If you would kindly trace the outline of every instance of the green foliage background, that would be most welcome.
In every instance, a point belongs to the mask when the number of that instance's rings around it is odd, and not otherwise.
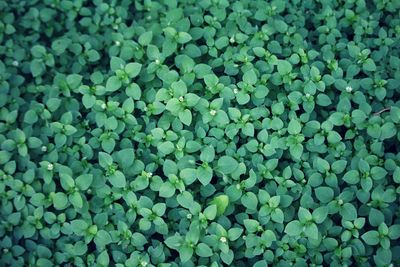
[[[0,6],[0,266],[283,266],[400,266],[400,218],[399,214],[400,174],[400,0],[271,0],[198,0],[122,1],[82,0],[2,0]]]

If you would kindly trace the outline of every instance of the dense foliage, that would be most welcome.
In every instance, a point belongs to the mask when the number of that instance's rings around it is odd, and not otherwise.
[[[0,266],[246,266],[400,266],[400,100],[400,0],[239,0],[144,0],[1,0],[0,5]]]

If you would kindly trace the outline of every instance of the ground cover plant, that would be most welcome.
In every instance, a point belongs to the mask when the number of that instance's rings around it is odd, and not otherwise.
[[[400,153],[400,0],[239,0],[163,0],[157,1],[109,0],[1,0],[0,8],[0,266],[283,266],[400,266]]]

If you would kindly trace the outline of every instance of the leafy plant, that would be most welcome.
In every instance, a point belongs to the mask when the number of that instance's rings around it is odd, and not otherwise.
[[[0,266],[257,266],[400,266],[400,223],[399,212],[400,180],[400,52],[400,0],[261,1],[257,0],[139,1],[0,0]]]

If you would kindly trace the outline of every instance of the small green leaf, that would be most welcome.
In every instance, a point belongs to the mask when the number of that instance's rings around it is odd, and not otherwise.
[[[218,170],[224,174],[229,174],[235,171],[238,166],[238,162],[233,158],[225,155],[225,156],[220,157],[218,160],[217,167],[218,165]]]
[[[130,78],[134,78],[140,73],[142,66],[140,63],[136,63],[136,62],[134,63],[128,63],[125,67],[125,71],[129,76]]]
[[[113,185],[112,186],[119,188],[124,188],[126,185],[126,180],[125,176],[122,172],[117,170],[118,171],[116,171],[108,177],[109,182]]]
[[[117,91],[120,87],[121,89],[122,84],[121,80],[116,76],[112,76],[107,80],[106,85],[106,89],[108,92],[112,92]]]
[[[226,195],[220,195],[216,197],[210,202],[211,206],[213,204],[215,204],[217,208],[217,216],[221,216],[225,211],[229,204],[229,197]]]
[[[366,244],[371,245],[376,245],[380,242],[379,235],[378,231],[372,230],[363,234],[361,237],[365,242]]]
[[[196,247],[196,254],[201,257],[210,257],[214,254],[213,253],[211,249],[207,244],[203,243],[199,243]]]

